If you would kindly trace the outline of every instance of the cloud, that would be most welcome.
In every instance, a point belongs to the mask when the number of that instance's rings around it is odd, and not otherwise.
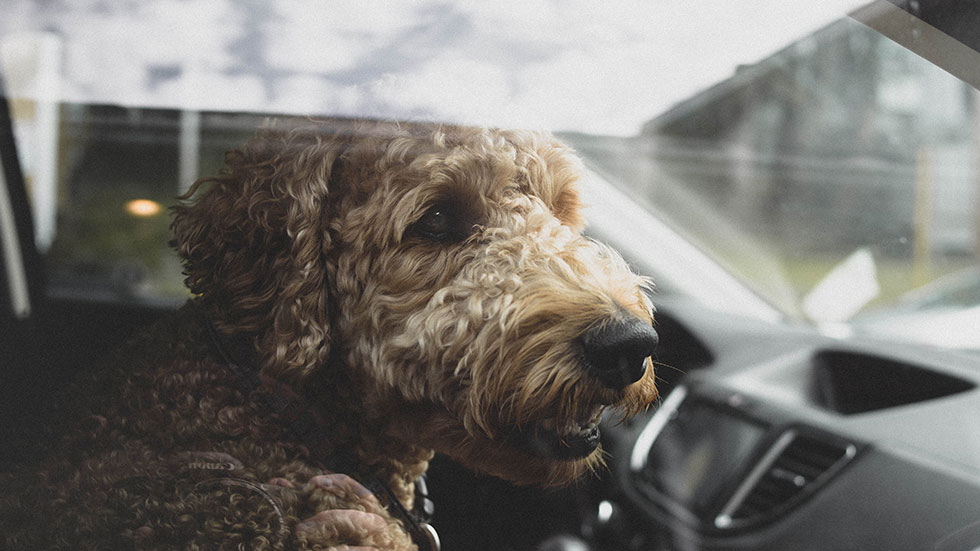
[[[642,123],[678,102],[731,75],[739,64],[753,63],[832,20],[860,1],[756,0],[752,2],[674,0],[601,2],[578,0],[497,0],[493,2],[387,2],[376,0],[277,0],[259,3],[152,0],[123,4],[108,11],[97,0],[76,0],[60,11],[44,10],[31,0],[12,0],[0,25],[1,41],[20,29],[53,30],[62,37],[64,57],[61,93],[65,100],[225,110],[233,109],[404,118],[423,118],[623,135],[635,133]]]

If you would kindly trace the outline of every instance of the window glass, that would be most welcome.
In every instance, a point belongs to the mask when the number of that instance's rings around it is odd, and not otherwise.
[[[178,258],[168,245],[170,237],[170,207],[200,174],[216,173],[222,165],[224,152],[244,142],[263,121],[260,116],[94,105],[64,104],[59,105],[58,169],[55,181],[56,193],[55,231],[46,252],[50,294],[109,300],[135,300],[145,302],[182,302],[186,297]]]
[[[646,205],[752,286],[787,311],[810,317],[805,298],[829,273],[856,254],[871,259],[869,289],[863,294],[872,308],[906,300],[906,293],[955,273],[974,274],[980,248],[980,92],[862,24],[845,18],[778,51],[648,121],[637,137],[614,138],[574,135],[569,137],[592,162]],[[863,304],[825,313],[828,321],[844,320],[862,309]],[[847,272],[841,295],[863,284],[859,272]],[[973,294],[972,305],[980,305],[980,295]]]
[[[16,98],[12,102],[13,116],[37,233],[37,248],[44,254],[48,295],[88,300],[129,301],[166,305],[182,303],[187,297],[179,260],[168,244],[170,237],[170,209],[199,175],[216,173],[223,165],[224,152],[241,144],[261,126],[265,117],[253,114],[238,114],[72,103]]]
[[[664,2],[654,9],[628,3],[602,10],[551,10],[542,2],[507,10],[479,3],[444,6],[397,5],[383,18],[370,17],[359,3],[337,3],[338,18],[309,7],[308,16],[283,4],[216,3],[208,8],[167,0],[109,5],[93,1],[61,6],[14,0],[0,24],[0,65],[9,91],[34,210],[38,245],[45,255],[53,295],[173,303],[185,299],[178,260],[167,245],[170,206],[196,177],[218,171],[224,151],[244,142],[269,114],[385,118],[532,127],[553,130],[577,149],[590,167],[625,192],[630,199],[685,238],[685,245],[736,276],[740,291],[762,298],[790,317],[817,322],[848,322],[902,339],[944,337],[915,325],[949,326],[906,317],[922,310],[980,311],[980,279],[980,97],[974,88],[861,23],[839,16],[862,1],[809,2],[806,14],[783,2]],[[649,266],[672,264],[651,247]]]

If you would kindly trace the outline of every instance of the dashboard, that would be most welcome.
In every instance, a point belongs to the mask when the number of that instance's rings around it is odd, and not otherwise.
[[[964,354],[861,339],[834,339],[807,327],[777,326],[727,316],[668,300],[659,308],[658,323],[666,348],[660,352],[664,397],[660,405],[647,415],[603,431],[612,450],[609,475],[593,497],[593,513],[585,528],[598,548],[636,549],[817,550],[869,549],[965,551],[980,547],[980,359]]]

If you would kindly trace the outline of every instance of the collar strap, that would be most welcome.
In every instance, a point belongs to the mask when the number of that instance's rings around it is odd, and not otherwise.
[[[369,479],[365,485],[393,515],[400,519],[420,551],[440,551],[441,547],[440,539],[434,527],[430,524],[435,505],[428,497],[424,472],[415,482],[415,506],[413,511],[406,510],[388,486],[376,478]]]

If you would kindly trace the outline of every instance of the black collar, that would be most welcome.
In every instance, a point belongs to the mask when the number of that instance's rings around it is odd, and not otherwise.
[[[235,361],[229,352],[233,348],[209,321],[205,321],[212,348],[224,363],[227,370],[234,375],[240,391],[256,400],[264,409],[278,416],[294,439],[308,449],[311,460],[326,468],[326,463],[357,479],[378,498],[391,514],[400,519],[421,551],[439,551],[441,546],[438,534],[430,523],[434,512],[434,505],[429,497],[424,473],[415,482],[415,497],[413,511],[407,510],[387,485],[376,477],[361,478],[356,475],[352,460],[345,460],[329,455],[328,428],[322,418],[304,398],[288,385],[264,376],[252,365]]]

